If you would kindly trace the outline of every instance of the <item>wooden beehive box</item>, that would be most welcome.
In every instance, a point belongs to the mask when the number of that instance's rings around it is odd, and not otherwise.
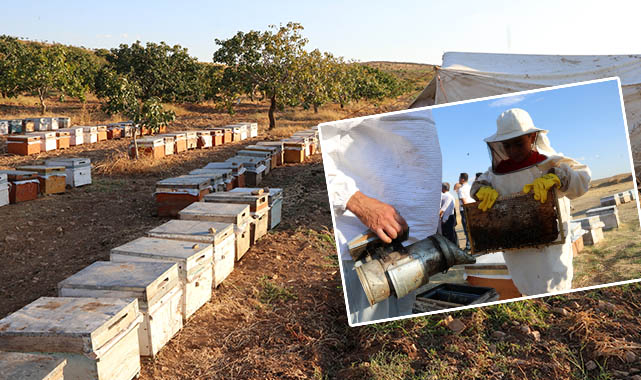
[[[131,262],[168,261],[177,263],[183,291],[182,307],[184,321],[203,305],[210,300],[212,292],[212,267],[213,247],[209,244],[154,238],[142,237],[121,246],[111,249],[110,260],[114,262]]]
[[[46,131],[51,130],[50,125],[49,126],[50,119],[46,118],[31,118],[33,119],[29,119],[29,121],[32,121],[34,126],[33,129],[35,131]]]
[[[7,120],[0,120],[0,135],[5,135],[9,134],[9,124]]]
[[[218,146],[223,144],[224,135],[224,131],[220,129],[211,129],[210,131],[212,138],[212,145],[214,146]]]
[[[609,230],[614,229],[619,227],[620,222],[617,205],[612,205],[610,206],[600,207],[591,209],[586,211],[586,217],[592,217],[597,216],[604,225],[604,230]]]
[[[250,244],[250,211],[248,205],[238,204],[216,203],[196,202],[179,212],[179,216],[181,220],[190,220],[231,223],[236,226],[236,260],[240,260],[245,253],[249,250]]]
[[[6,173],[0,173],[0,207],[9,204],[10,200],[9,199],[9,188],[8,177]]]
[[[141,262],[119,263],[103,261],[97,261],[68,278],[58,284],[58,293],[60,297],[131,298],[137,298],[143,319],[138,331],[139,350],[141,356],[155,356],[162,347],[183,327],[182,298],[182,287],[180,283],[177,264],[170,262]]]
[[[233,181],[233,174],[231,169],[202,169],[196,169],[189,172],[189,175],[196,176],[204,176],[210,178],[213,190],[218,191],[230,191]]]
[[[238,124],[228,125],[232,128],[233,138],[234,141],[241,141],[247,139],[248,135],[248,133],[247,129],[244,125]]]
[[[174,154],[176,149],[175,144],[175,136],[170,135],[166,134],[163,134],[155,136],[161,138],[164,140],[165,148],[165,154],[166,156]]]
[[[57,358],[52,355],[36,354],[32,354],[17,352],[4,352],[0,351],[0,380],[7,380],[64,380],[63,373],[64,368],[67,362],[65,358]]]
[[[37,199],[39,192],[40,182],[38,179],[38,173],[29,171],[9,170],[0,170],[0,174],[6,174],[9,182],[9,199],[11,204]]]
[[[154,159],[159,159],[165,156],[165,146],[164,139],[162,138],[148,136],[137,139],[135,143],[132,141],[129,146],[129,154],[131,158],[136,157],[136,144],[137,146],[139,156],[148,156]]]
[[[246,122],[242,124],[246,124],[248,126],[249,136],[250,138],[257,137],[258,135],[258,127],[257,123],[253,122]]]
[[[40,191],[43,195],[64,193],[66,189],[66,175],[64,166],[28,165],[30,166],[24,166],[18,167],[18,170],[30,171],[38,173],[38,179],[40,182]]]
[[[269,207],[268,199],[270,195],[259,190],[256,190],[257,194],[252,194],[252,192],[220,192],[209,194],[204,197],[204,202],[223,203],[231,203],[249,205],[250,207],[250,212],[254,213],[266,211]]]
[[[24,133],[26,132],[23,125],[23,120],[21,119],[15,119],[11,120],[8,120],[9,128],[9,134],[19,134]]]
[[[46,132],[35,132],[29,135],[38,136],[40,137],[41,147],[41,152],[45,152],[49,151],[56,150],[57,144],[56,132],[50,131]]]
[[[562,223],[559,223],[557,196],[554,191],[550,191],[546,202],[542,204],[540,201],[534,200],[532,194],[525,194],[519,193],[499,197],[491,208],[485,212],[478,209],[478,203],[467,204],[463,206],[466,214],[467,228],[470,240],[472,253],[481,253],[544,246],[563,243],[565,239],[565,234]]]
[[[58,117],[56,118],[58,123],[59,129],[69,128],[71,125],[70,117]]]
[[[178,212],[194,202],[198,202],[202,200],[204,196],[210,192],[210,179],[205,177],[173,177],[156,182],[155,198],[157,207],[158,216],[169,216],[174,217],[178,215]]]
[[[96,126],[97,136],[97,140],[100,141],[104,141],[108,139],[107,130],[107,126],[105,125],[99,125],[101,126]]]
[[[30,135],[8,135],[7,138],[7,152],[19,155],[24,155],[39,154],[41,151],[41,145],[40,136]]]
[[[244,173],[244,184],[248,186],[258,186],[262,182],[263,176],[265,172],[266,167],[261,163],[260,157],[235,156],[225,161],[233,165],[238,164],[242,164],[246,170]],[[242,187],[239,180],[238,187]]]
[[[615,195],[611,195],[600,198],[600,203],[602,207],[609,206],[616,206],[621,204],[621,201],[617,194],[613,194]]]
[[[174,138],[174,153],[176,153],[177,154],[187,150],[187,137],[185,133],[181,132],[177,133],[171,133],[163,134],[163,136],[169,136]]]
[[[269,155],[271,167],[272,169],[282,164],[281,159],[281,155],[278,146],[258,145],[249,145],[245,147],[243,151],[251,151],[270,152],[270,157]]]
[[[231,169],[233,176],[232,188],[239,187],[244,187],[246,183],[245,176],[246,170],[242,162],[233,162],[228,160],[224,162],[213,162],[206,165],[203,169]]]
[[[67,363],[63,371],[65,380],[85,380],[89,379],[108,380],[129,380],[137,376],[140,370],[140,363],[138,339],[138,328],[142,318],[138,309],[138,301],[134,299],[100,298],[64,298],[42,297],[33,302],[0,321],[0,350],[36,353],[51,353],[58,357],[66,359]]]
[[[233,134],[233,128],[223,127],[217,127],[219,128],[214,128],[211,130],[217,131],[215,130],[221,131],[222,135],[222,144],[226,144],[230,143],[234,141]]]
[[[296,140],[296,139],[300,140],[304,143],[304,147],[305,157],[309,157],[311,154],[311,149],[312,139],[309,135],[305,135],[295,134],[291,136],[291,139]]]
[[[57,150],[63,149],[66,149],[70,147],[71,138],[69,132],[64,130],[59,130],[56,133]]]
[[[59,129],[58,132],[68,132],[69,134],[70,139],[69,143],[71,147],[72,146],[82,145],[84,141],[83,127],[68,127],[70,128]]]
[[[83,126],[83,143],[86,144],[93,144],[98,142],[98,131],[96,126]]]
[[[266,168],[265,170],[265,174],[268,174],[275,165],[272,165],[272,160],[273,152],[269,151],[261,150],[244,149],[236,152],[237,156],[250,157],[257,157],[263,160],[263,164]]]
[[[413,306],[413,313],[420,313],[436,311],[471,305],[476,305],[499,300],[499,295],[495,289],[488,287],[482,287],[448,283],[443,283],[429,290],[416,295],[415,302]]]
[[[107,129],[107,139],[111,140],[114,139],[119,139],[123,137],[123,131],[122,127],[118,126],[108,126]]]
[[[46,166],[61,166],[65,167],[66,180],[66,184],[71,187],[77,187],[87,185],[92,183],[91,170],[91,162],[89,158],[65,158],[61,157],[46,160]]]
[[[283,139],[284,148],[283,146],[284,156],[284,163],[302,163],[306,157],[305,155],[306,145],[303,139]]]
[[[212,136],[211,131],[205,130],[200,130],[202,131],[197,131],[198,141],[198,148],[203,149],[211,148],[213,145]]]
[[[282,209],[283,196],[282,189],[278,188],[267,188],[269,210],[268,219],[268,228],[272,229],[278,225],[281,221]],[[264,189],[258,188],[236,188],[230,191],[232,193],[250,193],[259,191]]]
[[[273,147],[277,148],[277,165],[281,165],[284,164],[284,143],[281,141],[261,141],[256,143],[256,146],[264,146]]]
[[[196,131],[181,131],[183,132],[178,132],[185,135],[186,148],[188,150],[192,150],[197,148],[198,146],[198,136]]]
[[[214,287],[217,287],[234,270],[235,254],[235,238],[234,225],[230,223],[208,222],[184,220],[172,220],[164,224],[149,231],[147,236],[159,238],[189,241],[212,244],[214,249],[213,258],[213,277]]]

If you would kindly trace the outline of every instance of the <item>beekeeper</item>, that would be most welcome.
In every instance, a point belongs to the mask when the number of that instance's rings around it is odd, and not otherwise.
[[[431,110],[413,110],[398,113],[378,115],[362,118],[345,120],[319,125],[324,166],[334,225],[336,242],[339,255],[350,325],[411,314],[415,296],[413,292],[402,298],[391,297],[371,307],[354,268],[355,263],[350,256],[347,243],[368,229],[374,231],[384,241],[390,241],[409,227],[409,237],[403,244],[410,244],[434,234],[439,221],[441,178],[441,152]]]
[[[491,208],[498,196],[521,192],[533,194],[534,199],[545,203],[549,189],[554,189],[559,200],[561,223],[570,220],[570,200],[583,195],[589,188],[591,173],[588,167],[555,151],[550,145],[546,130],[535,127],[532,119],[526,110],[515,108],[504,112],[497,118],[497,132],[484,140],[488,146],[493,165],[473,183],[471,195],[479,201],[479,208],[483,211]],[[537,249],[532,248],[504,251],[504,258],[514,284],[523,295],[533,295],[570,289],[573,276],[572,251],[569,233],[564,243]]]

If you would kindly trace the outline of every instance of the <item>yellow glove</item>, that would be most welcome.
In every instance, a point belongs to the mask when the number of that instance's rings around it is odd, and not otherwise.
[[[534,200],[540,200],[542,204],[546,202],[549,189],[555,186],[558,188],[562,185],[561,184],[559,177],[554,174],[549,173],[544,175],[541,177],[536,179],[530,184],[526,184],[523,188],[523,192],[527,194],[533,189],[534,195]]]
[[[498,196],[498,192],[490,186],[482,186],[476,194],[476,196],[480,201],[478,208],[484,212],[491,208],[496,200]]]

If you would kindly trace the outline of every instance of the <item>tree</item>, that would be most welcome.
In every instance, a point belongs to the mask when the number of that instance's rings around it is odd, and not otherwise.
[[[148,42],[145,47],[138,41],[131,45],[121,44],[119,48],[111,50],[111,54],[105,55],[111,69],[121,75],[126,75],[137,83],[140,88],[140,95],[142,99],[148,99],[156,97],[166,102],[197,102],[203,99],[205,90],[204,85],[204,67],[198,63],[196,58],[189,56],[187,49],[177,45],[171,47],[163,42],[159,44]]]
[[[226,40],[214,40],[221,47],[213,54],[213,62],[225,65],[222,77],[235,84],[228,90],[228,95],[240,90],[244,93],[252,96],[255,90],[262,92],[270,101],[270,105],[268,113],[270,124],[268,129],[272,129],[276,126],[274,114],[277,108],[281,108],[285,105],[295,105],[301,102],[299,78],[300,66],[297,62],[303,55],[307,40],[301,36],[300,31],[304,29],[300,24],[291,22],[284,26],[276,27],[270,26],[271,30],[263,32],[251,31],[247,33],[239,32],[234,36]]]
[[[301,67],[297,71],[299,72],[298,83],[301,87],[300,91],[302,99],[302,106],[306,109],[313,107],[314,112],[317,113],[320,106],[336,98],[335,92],[337,91],[336,87],[338,84],[334,79],[334,74],[335,66],[338,61],[329,53],[322,53],[317,49],[307,53],[306,51],[298,61]]]
[[[119,114],[131,120],[139,130],[143,125],[154,133],[158,133],[161,127],[167,125],[175,119],[175,114],[173,111],[164,109],[159,98],[155,97],[144,99],[139,98],[142,91],[138,84],[130,80],[125,76],[112,72],[107,71],[102,73],[103,83],[102,95],[107,98],[103,106],[103,110],[110,114]],[[136,157],[138,159],[138,149],[136,137],[137,133],[134,133],[134,145]]]
[[[22,77],[24,76],[23,67],[23,63],[26,59],[27,49],[25,44],[14,37],[3,35],[0,38],[0,95],[3,97],[15,97],[22,91]]]

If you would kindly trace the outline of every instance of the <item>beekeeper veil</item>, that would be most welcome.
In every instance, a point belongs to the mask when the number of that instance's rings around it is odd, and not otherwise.
[[[537,136],[532,148],[544,155],[549,156],[557,154],[551,146],[547,135],[548,131],[536,127],[527,111],[518,108],[514,108],[501,113],[496,122],[497,126],[497,132],[484,140],[487,143],[492,164],[492,168],[494,171],[500,162],[509,158],[503,146],[502,142],[524,135],[536,132]]]

